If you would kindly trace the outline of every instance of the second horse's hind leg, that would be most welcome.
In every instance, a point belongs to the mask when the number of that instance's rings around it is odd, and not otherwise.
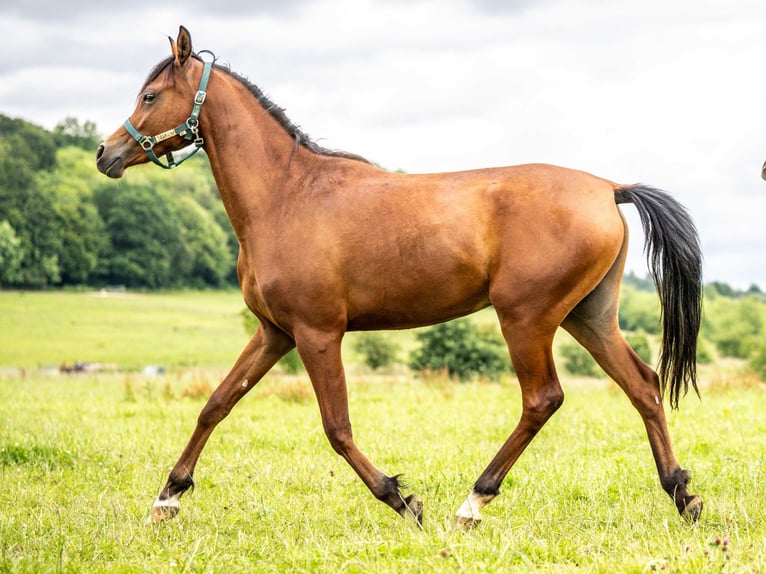
[[[616,297],[599,300],[599,293],[595,292],[576,307],[562,325],[568,331],[588,350],[599,364],[627,395],[644,422],[662,487],[673,500],[680,514],[692,522],[697,521],[702,509],[701,497],[687,493],[690,474],[681,468],[674,454],[666,421],[657,374],[641,360],[625,340],[618,328],[616,314]]]

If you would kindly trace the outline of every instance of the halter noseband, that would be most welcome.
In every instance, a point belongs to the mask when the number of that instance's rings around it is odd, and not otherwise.
[[[134,128],[129,119],[125,121],[124,127],[142,148],[152,162],[165,169],[170,169],[179,165],[197,153],[204,144],[204,140],[199,133],[199,116],[202,105],[206,98],[206,90],[213,61],[205,61],[199,86],[194,98],[193,108],[187,121],[175,128],[153,136],[144,136]],[[177,151],[187,150],[185,155],[178,160],[174,158],[172,150],[165,155],[167,164],[162,163],[153,150],[154,145],[176,136],[181,136],[185,139],[192,142],[194,149],[189,152],[187,147]]]

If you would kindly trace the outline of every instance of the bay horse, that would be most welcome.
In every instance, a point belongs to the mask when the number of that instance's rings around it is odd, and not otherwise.
[[[551,352],[554,334],[561,326],[583,345],[629,398],[643,420],[661,483],[682,516],[694,522],[701,515],[702,499],[686,492],[690,474],[681,468],[673,452],[661,399],[667,394],[672,409],[691,384],[697,391],[695,352],[701,314],[701,254],[697,232],[685,208],[667,193],[642,184],[620,185],[580,171],[539,164],[436,174],[392,174],[353,154],[325,149],[311,140],[253,84],[208,57],[193,52],[190,33],[182,26],[176,39],[169,38],[173,53],[154,68],[141,88],[134,113],[97,150],[97,168],[111,178],[120,178],[128,167],[150,160],[166,168],[181,163],[173,153],[190,146],[206,151],[224,205],[240,245],[237,269],[244,300],[261,325],[199,414],[195,429],[151,509],[150,523],[174,517],[180,508],[179,497],[193,485],[193,473],[204,446],[214,429],[284,354],[296,347],[315,391],[325,432],[333,449],[346,460],[375,497],[403,516],[411,515],[422,525],[422,502],[416,494],[403,495],[398,477],[385,475],[359,450],[352,435],[341,346],[344,333],[351,330],[399,329],[437,324],[493,305],[520,384],[523,411],[517,424],[457,511],[454,524],[467,529],[481,521],[481,509],[498,495],[502,481],[526,447],[564,399]],[[663,340],[657,375],[629,346],[618,328],[618,300],[628,244],[628,229],[618,204],[634,204],[646,235],[646,253],[662,306]]]

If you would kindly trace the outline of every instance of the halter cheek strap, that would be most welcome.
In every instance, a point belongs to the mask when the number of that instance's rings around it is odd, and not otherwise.
[[[131,123],[129,119],[125,121],[124,127],[142,148],[152,162],[165,169],[170,169],[179,165],[197,153],[204,144],[204,140],[199,133],[199,115],[203,104],[206,98],[206,89],[213,63],[206,60],[199,86],[194,98],[192,110],[186,122],[174,128],[153,136],[146,136],[140,133]],[[183,149],[184,154],[179,160],[175,158],[172,151],[168,152],[165,156],[167,163],[162,163],[153,150],[154,145],[176,136],[180,136],[193,143]],[[192,146],[193,150],[189,151]]]

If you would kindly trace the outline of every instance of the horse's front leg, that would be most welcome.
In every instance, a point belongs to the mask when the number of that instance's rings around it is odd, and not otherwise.
[[[397,476],[388,476],[372,464],[356,445],[353,438],[349,414],[346,382],[341,357],[341,343],[343,332],[321,332],[313,330],[300,330],[295,333],[297,347],[310,378],[318,401],[324,430],[333,449],[346,460],[377,499],[385,503],[402,516],[412,515],[422,526],[422,503],[419,497],[413,494],[404,497],[400,491],[400,484]]]
[[[241,354],[232,369],[215,390],[200,413],[196,427],[186,447],[170,473],[168,480],[155,502],[147,522],[159,522],[175,516],[180,508],[179,498],[187,490],[193,486],[193,474],[196,464],[205,444],[215,428],[229,413],[234,406],[270,369],[283,356],[294,347],[294,341],[276,328],[262,324]]]

